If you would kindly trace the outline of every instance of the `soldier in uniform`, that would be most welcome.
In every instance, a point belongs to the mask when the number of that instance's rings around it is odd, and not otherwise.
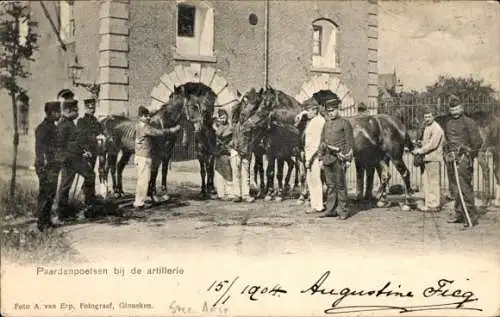
[[[453,171],[453,176],[457,176],[459,183],[455,183],[457,178],[453,177],[454,185],[456,189],[454,192],[455,196],[455,215],[447,222],[454,223],[464,223],[466,227],[468,226],[461,200],[459,191],[459,187],[462,192],[466,207],[472,221],[472,225],[476,225],[478,216],[475,204],[473,185],[473,161],[477,156],[482,145],[482,140],[479,129],[475,122],[464,114],[464,109],[458,97],[452,96],[449,103],[449,109],[451,117],[446,124],[445,130],[446,144],[444,151],[447,163],[451,164],[456,163],[458,171],[458,176]]]
[[[76,174],[81,175],[84,179],[83,186],[83,190],[86,206],[86,211],[90,209],[95,201],[95,174],[88,160],[92,154],[84,149],[84,141],[75,124],[74,121],[78,116],[78,101],[74,100],[64,101],[62,106],[63,110],[63,116],[59,123],[58,140],[60,148],[60,158],[62,163],[61,178],[61,182],[59,190],[59,217],[64,219],[68,217],[64,212],[68,206],[69,192]],[[78,218],[84,218],[81,213]]]
[[[96,108],[96,99],[84,99],[85,112],[84,116],[78,120],[77,125],[80,134],[83,139],[83,145],[85,150],[91,153],[89,161],[93,170],[94,170],[96,162],[97,154],[97,136],[103,133],[102,127],[97,118],[94,116]]]
[[[338,109],[341,102],[335,94],[335,98],[325,101],[324,105],[326,118],[321,136],[319,155],[318,159],[322,162],[327,190],[327,200],[325,213],[319,217],[333,217],[338,215],[340,219],[344,220],[349,216],[347,208],[347,193],[346,180],[345,176],[347,167],[353,156],[353,130],[351,124],[345,119],[340,117]]]
[[[37,211],[38,222],[37,226],[40,231],[44,231],[48,228],[53,226],[51,219],[51,209],[56,195],[58,178],[60,167],[57,157],[57,143],[53,141],[57,139],[57,127],[55,123],[61,117],[61,109],[60,102],[45,102],[45,110],[46,117],[37,127],[35,131],[35,170],[39,180],[39,189]]]

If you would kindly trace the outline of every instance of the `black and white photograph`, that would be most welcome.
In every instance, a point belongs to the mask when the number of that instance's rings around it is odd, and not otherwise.
[[[0,6],[0,223],[1,227],[0,312],[2,316],[397,316],[499,316],[500,307],[500,1],[255,0],[56,0],[52,1],[1,1]]]

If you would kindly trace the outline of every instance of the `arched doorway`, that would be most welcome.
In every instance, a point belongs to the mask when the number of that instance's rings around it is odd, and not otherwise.
[[[221,76],[217,74],[218,70],[208,65],[193,63],[189,66],[183,65],[176,65],[174,69],[160,77],[157,85],[152,89],[151,96],[151,102],[149,108],[152,111],[156,110],[163,104],[167,102],[175,87],[179,87],[188,84],[189,87],[198,86],[200,92],[209,91],[216,96],[215,103],[215,107],[216,111],[221,108],[225,110],[230,114],[233,106],[238,100],[236,92],[226,80]],[[172,161],[183,161],[196,159],[194,143],[192,142],[187,149],[183,148],[181,144],[182,140],[178,139],[174,149],[174,153]],[[188,125],[182,127],[188,131],[188,137],[192,140],[193,134],[193,128]]]
[[[299,102],[303,102],[308,99],[312,97],[313,93],[314,93],[320,90],[330,90],[338,95],[338,96],[342,101],[340,108],[340,111],[343,116],[349,116],[356,115],[357,113],[355,105],[355,101],[352,95],[350,89],[336,76],[323,74],[321,75],[313,76],[310,80],[304,83],[301,88],[300,91],[295,97]]]

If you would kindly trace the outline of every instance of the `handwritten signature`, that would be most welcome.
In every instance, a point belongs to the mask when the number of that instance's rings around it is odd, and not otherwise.
[[[414,291],[401,291],[401,285],[394,287],[390,281],[386,282],[384,286],[378,289],[364,290],[365,289],[356,290],[346,287],[339,290],[323,286],[332,272],[326,271],[318,280],[309,287],[301,291],[300,294],[319,295],[328,295],[336,298],[331,305],[331,307],[324,310],[324,314],[336,314],[358,312],[397,310],[401,313],[407,313],[419,311],[442,310],[453,309],[464,310],[483,311],[479,308],[469,307],[465,307],[465,304],[475,302],[479,300],[472,291],[464,291],[460,289],[450,289],[455,280],[442,279],[438,279],[437,286],[430,286],[425,288],[422,292],[422,296],[426,298],[434,297],[453,298],[454,302],[441,304],[408,306],[386,305],[370,305],[340,306],[344,299],[350,296],[355,297],[380,297],[415,298]],[[458,297],[459,301],[455,301]]]

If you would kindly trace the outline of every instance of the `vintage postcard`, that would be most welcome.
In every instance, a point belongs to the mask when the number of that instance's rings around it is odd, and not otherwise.
[[[0,215],[1,221],[0,316],[401,316],[500,316],[500,3],[496,1],[431,1],[131,0],[91,0],[87,1],[0,1],[0,101],[2,105],[0,167]]]

